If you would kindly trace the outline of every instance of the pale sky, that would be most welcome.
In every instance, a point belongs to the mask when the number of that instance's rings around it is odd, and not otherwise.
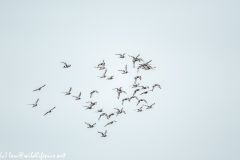
[[[199,160],[240,160],[240,131],[239,127],[240,119],[240,87],[239,83],[240,79],[239,16],[239,1],[229,0],[185,0],[181,1],[157,0],[140,1],[132,0],[113,1],[107,0],[99,1],[67,0],[38,1],[24,0],[1,0],[0,5],[0,47],[1,99],[0,118],[1,134],[0,152],[26,153],[35,152],[41,152],[53,154],[61,154],[65,152],[67,160]],[[148,86],[159,83],[163,89],[155,89],[154,92],[140,97],[146,99],[149,104],[155,103],[154,108],[140,113],[133,111],[142,105],[136,106],[137,101],[125,102],[123,106],[127,114],[111,118],[117,122],[112,125],[104,127],[109,121],[105,118],[98,121],[99,114],[94,112],[101,108],[108,113],[114,112],[114,108],[122,108],[121,99],[132,96],[133,90],[129,86],[134,82],[133,77],[138,75],[142,76],[141,85]],[[115,55],[120,53],[136,56],[140,54],[145,61],[152,60],[151,64],[157,69],[148,71],[142,70],[138,73],[132,66],[131,58],[120,59]],[[107,76],[114,75],[115,80],[109,81],[97,78],[104,73],[93,67],[102,62],[106,61]],[[82,100],[76,101],[72,96],[64,96],[63,92],[67,91],[72,86],[72,94],[77,95],[82,91]],[[118,101],[116,92],[111,89],[122,86],[126,93]],[[94,101],[98,103],[93,110],[85,110],[83,106],[88,101]],[[123,75],[116,70],[124,69],[127,63],[130,74]],[[64,69],[60,61],[66,62],[72,65],[69,69]],[[105,128],[108,132],[106,138],[101,138],[97,131],[105,132]],[[85,123],[97,123],[95,128],[89,129]],[[43,113],[56,106],[52,113],[44,117]],[[45,84],[47,86],[39,92],[31,91]],[[28,105],[35,102],[39,98],[38,106],[34,108]],[[90,97],[90,92],[95,89],[100,92]]]

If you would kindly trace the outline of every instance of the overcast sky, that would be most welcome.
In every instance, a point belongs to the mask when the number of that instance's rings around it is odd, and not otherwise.
[[[235,0],[170,0],[129,0],[113,1],[107,0],[99,1],[67,0],[38,1],[24,0],[1,0],[0,5],[0,49],[1,97],[0,118],[1,133],[0,152],[26,153],[33,152],[41,152],[53,154],[59,154],[66,153],[66,159],[71,160],[203,160],[240,160],[240,130],[239,126],[240,120],[240,87],[239,83],[240,79],[239,14],[239,2]],[[133,77],[138,75],[142,76],[142,80],[138,82],[142,85],[150,87],[157,83],[161,85],[162,89],[156,89],[147,95],[137,96],[146,99],[149,104],[155,103],[154,108],[140,113],[133,111],[142,105],[136,106],[137,101],[125,102],[123,106],[127,114],[109,119],[103,118],[98,122],[99,114],[93,112],[102,108],[107,113],[115,112],[113,108],[122,108],[121,99],[131,96],[134,90],[129,87],[134,81]],[[140,53],[140,57],[146,61],[152,60],[151,64],[157,69],[146,71],[133,69],[131,57],[121,59],[114,55],[121,53],[136,56]],[[109,81],[97,78],[104,73],[95,68],[104,59],[106,63],[107,77],[114,75],[114,80]],[[72,95],[77,95],[82,91],[82,99],[78,102],[71,96],[64,96],[63,92],[68,91],[72,86]],[[93,110],[85,110],[83,106],[88,101],[98,102]],[[117,100],[117,93],[111,89],[121,86],[128,94],[123,94]],[[130,73],[125,76],[116,70],[124,69],[127,64]],[[106,129],[108,137],[102,138],[96,131],[104,132]],[[72,65],[69,69],[65,69],[60,61],[66,62]],[[95,128],[89,129],[85,123],[97,123]],[[52,113],[44,117],[43,113],[56,106]],[[34,108],[27,104],[33,103],[39,98],[38,106]],[[39,92],[31,92],[44,84],[47,85]],[[90,98],[91,90],[98,90],[100,94],[95,94]],[[118,121],[112,125],[104,127],[112,119]]]

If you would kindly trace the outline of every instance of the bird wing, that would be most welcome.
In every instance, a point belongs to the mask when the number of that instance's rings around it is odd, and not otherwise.
[[[60,62],[63,63],[66,65],[68,64],[64,62]]]
[[[127,66],[126,64],[125,69],[127,72]]]
[[[49,112],[46,112],[43,116],[47,115]]]
[[[137,105],[141,102],[140,101],[139,99]]]
[[[33,91],[33,92],[38,90],[40,89],[36,89],[34,90]]]
[[[72,89],[70,86],[69,93]]]
[[[90,125],[90,124],[85,122],[85,124]]]
[[[92,126],[96,125],[96,124],[95,122]]]
[[[44,85],[39,88],[42,88],[46,86],[47,85]]]
[[[145,64],[147,64],[151,62],[153,60],[150,60],[150,61]]]
[[[143,101],[147,103],[146,99],[145,101],[144,99]]]
[[[50,110],[51,112],[54,108],[55,110],[55,107]]]
[[[81,92],[80,92],[78,97],[80,97],[81,96]]]
[[[98,133],[102,134],[103,137],[104,134],[103,133],[98,131]]]
[[[140,54],[139,54],[136,58],[140,56]]]
[[[36,100],[35,104],[38,103],[39,99],[37,99],[37,102]]]
[[[107,70],[107,68],[104,73],[104,76],[106,74]]]

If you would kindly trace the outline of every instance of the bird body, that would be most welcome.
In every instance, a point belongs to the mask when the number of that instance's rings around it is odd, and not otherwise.
[[[114,123],[114,122],[118,122],[116,121],[112,121],[108,123],[103,127],[105,127]]]
[[[96,124],[97,123],[92,124],[92,125],[88,123],[85,122],[86,125],[87,123],[88,127],[86,128],[93,128]]]
[[[32,105],[32,107],[36,107],[39,100],[38,98],[37,101],[33,104],[29,104],[27,105]]]
[[[94,91],[90,92],[90,98],[92,98],[93,93],[100,93],[96,90],[92,90]]]
[[[106,136],[107,130],[105,130],[105,133],[101,132],[98,131],[98,134],[99,132],[102,136],[100,137],[106,137],[107,135]]]
[[[80,100],[81,98],[80,99],[81,93],[81,91],[78,96],[71,96],[76,98],[74,99],[76,100]]]
[[[106,78],[106,76],[107,68],[102,76],[97,76],[101,78]]]
[[[138,100],[137,106],[140,102],[144,101],[146,103],[148,102],[144,99],[139,99],[141,100]]]
[[[152,87],[152,91],[153,91],[155,87],[159,87],[161,90],[161,86],[158,84],[154,84]]]
[[[130,72],[127,71],[127,65],[125,65],[125,70],[119,70],[117,71],[122,71],[122,74],[126,74]]]
[[[130,101],[129,98],[125,98],[123,99],[122,100],[122,106],[124,102],[125,101],[127,100]]]
[[[52,112],[52,110],[53,110],[57,107],[53,107],[53,108],[44,114],[43,116],[47,115],[47,114]]]
[[[125,58],[125,53],[123,54],[116,54],[114,55],[119,55],[119,58]]]
[[[34,91],[32,92],[39,91],[44,87],[47,85],[44,85],[34,90],[32,90]]]
[[[71,93],[72,88],[70,87],[69,91],[67,92],[61,92],[66,94],[64,95],[70,95]]]
[[[71,67],[71,63],[69,66],[67,63],[63,62],[60,62],[64,64],[63,68],[67,68]]]

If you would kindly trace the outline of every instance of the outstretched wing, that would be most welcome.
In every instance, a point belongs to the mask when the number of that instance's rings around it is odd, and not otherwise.
[[[90,125],[90,124],[85,122],[85,124]]]
[[[35,104],[38,103],[39,99],[37,99],[37,102],[36,100]]]
[[[125,69],[127,72],[127,66],[126,64]]]
[[[50,111],[51,111],[57,107],[53,107]]]
[[[47,115],[49,112],[46,112],[43,116]]]
[[[42,88],[46,86],[46,84],[40,87],[41,88]]]
[[[64,62],[60,62],[63,63],[66,65],[68,64]]]
[[[105,130],[105,135],[107,132],[107,130]]]
[[[107,70],[107,68],[104,73],[104,76],[106,74]]]
[[[137,105],[141,102],[140,101],[139,99]]]
[[[39,90],[39,88],[34,90],[33,91],[33,92]]]
[[[69,93],[72,89],[70,86]]]
[[[98,133],[103,134],[101,135],[105,135],[103,133],[98,131]]]
[[[81,96],[81,92],[80,92],[78,97],[80,97]]]

